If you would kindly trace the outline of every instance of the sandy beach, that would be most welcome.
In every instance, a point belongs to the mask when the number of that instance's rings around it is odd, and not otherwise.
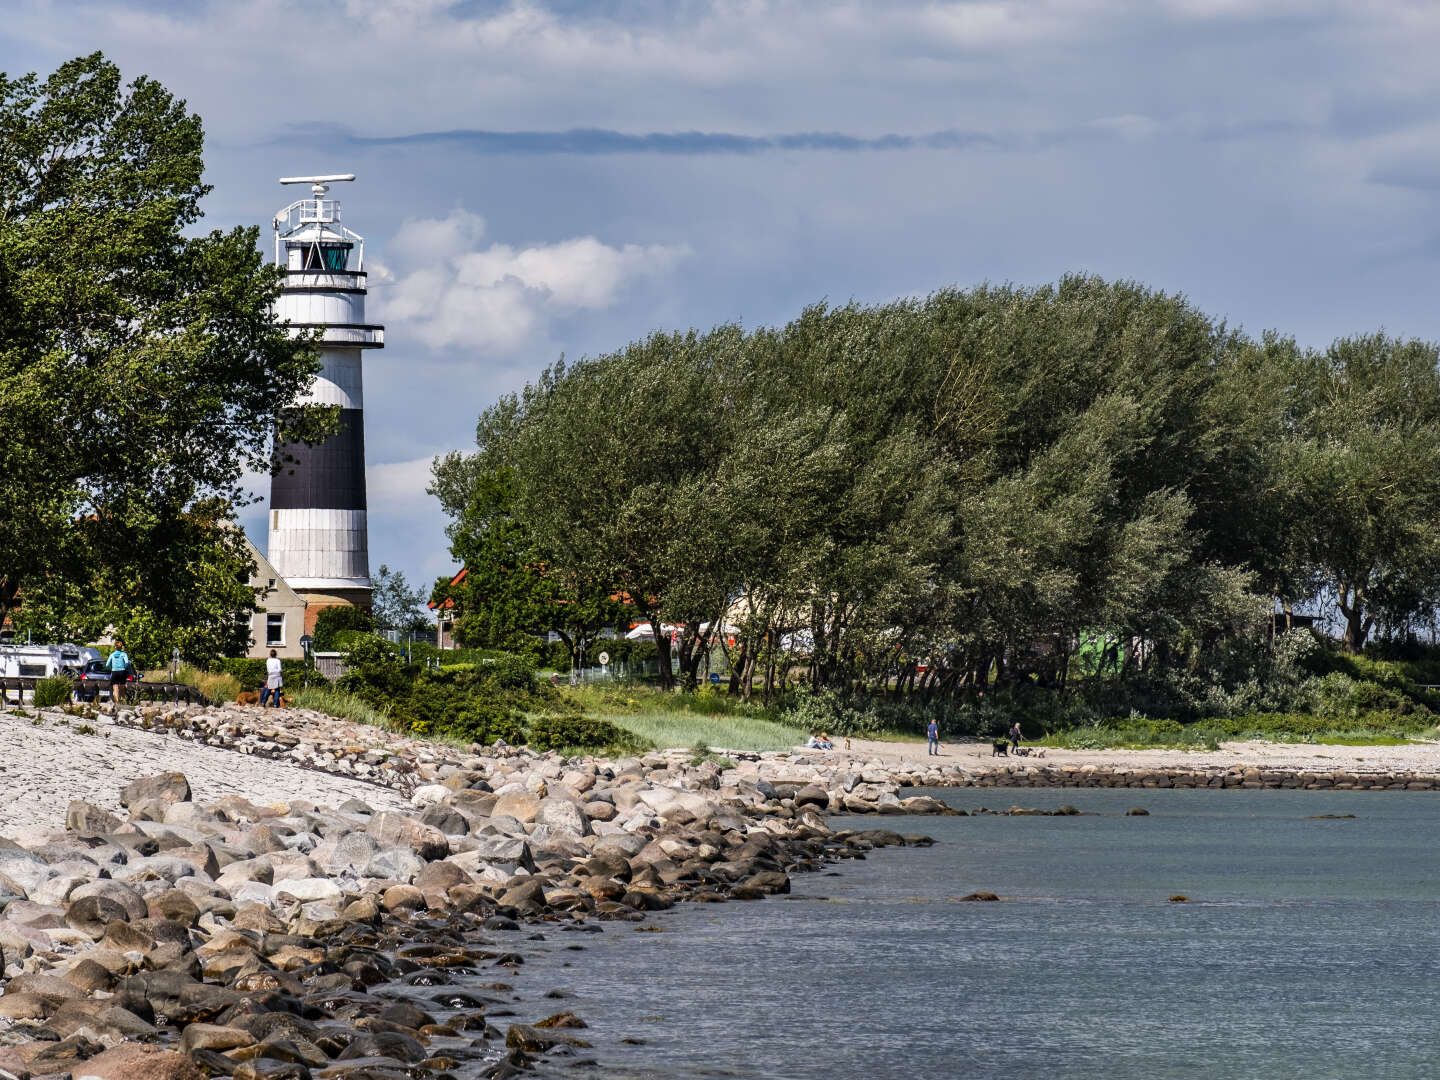
[[[1045,748],[1045,757],[995,757],[990,742],[942,743],[939,757],[928,756],[925,743],[851,739],[850,749],[845,751],[843,739],[834,751],[796,750],[823,761],[835,758],[892,764],[956,766],[971,774],[981,774],[1019,766],[1092,766],[1102,769],[1225,769],[1251,767],[1269,770],[1334,771],[1374,774],[1411,772],[1440,774],[1440,741],[1393,746],[1351,746],[1275,743],[1260,741],[1223,742],[1216,751],[1152,750],[1074,750]]]

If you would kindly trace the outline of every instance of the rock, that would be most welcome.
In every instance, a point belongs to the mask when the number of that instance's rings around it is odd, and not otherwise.
[[[123,883],[107,879],[101,879],[75,889],[70,896],[71,904],[92,896],[99,896],[119,904],[124,908],[130,921],[146,918],[150,914],[147,902],[136,889]]]
[[[1126,811],[1126,816],[1149,816],[1149,811],[1143,808],[1133,807]]]
[[[66,816],[66,829],[82,835],[102,835],[116,832],[122,824],[118,818],[98,806],[81,800],[75,800],[70,803]]]
[[[523,881],[507,889],[499,898],[502,906],[524,909],[545,905],[544,885],[537,879],[532,878]]]
[[[104,934],[107,926],[114,922],[128,923],[130,916],[125,907],[117,901],[101,895],[91,895],[70,903],[65,915],[66,925],[97,940]]]
[[[443,858],[451,852],[448,838],[439,830],[399,812],[382,811],[371,818],[365,830],[383,847],[403,846],[408,848],[419,857],[428,861]]]
[[[76,1075],[83,1080],[180,1080],[205,1080],[205,1074],[180,1053],[152,1045],[125,1043],[89,1059],[75,1070]]]
[[[998,901],[1000,897],[992,892],[984,891],[977,891],[960,898],[961,901],[994,902]]]
[[[431,804],[420,818],[422,823],[438,829],[448,836],[466,835],[469,831],[469,824],[465,816],[447,805]]]
[[[799,789],[794,796],[794,804],[797,809],[804,805],[814,805],[824,808],[828,806],[829,800],[829,795],[824,789],[814,784],[807,784]]]
[[[533,820],[538,825],[543,825],[566,830],[578,836],[588,835],[591,831],[588,819],[585,814],[575,802],[559,796],[551,796],[539,801]]]
[[[387,911],[394,911],[398,909],[423,910],[427,907],[425,898],[421,890],[412,885],[404,884],[393,886],[386,890],[382,896],[380,906]]]
[[[275,890],[277,896],[287,894],[302,902],[339,900],[343,895],[342,889],[330,879],[325,877],[289,879],[276,883]]]
[[[533,1025],[515,1024],[508,1029],[505,1046],[528,1053],[544,1053],[558,1046],[565,1046],[575,1048],[590,1048],[591,1044],[582,1039],[553,1030],[543,1030]]]
[[[542,801],[540,796],[528,791],[514,791],[500,795],[492,807],[491,816],[510,816],[523,823],[534,823]]]
[[[183,1050],[187,1053],[202,1049],[220,1052],[250,1045],[257,1041],[255,1037],[241,1028],[205,1023],[191,1023],[185,1027],[181,1043]]]
[[[376,852],[368,861],[360,872],[365,877],[385,879],[408,883],[427,865],[421,858],[406,847],[395,847]]]
[[[189,802],[192,797],[190,785],[184,774],[179,772],[169,772],[137,779],[125,785],[121,790],[120,801],[122,806],[130,808],[143,801],[156,800],[167,803]]]

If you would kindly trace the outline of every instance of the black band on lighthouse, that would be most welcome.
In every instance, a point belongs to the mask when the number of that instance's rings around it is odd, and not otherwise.
[[[293,442],[282,443],[276,448],[281,470],[271,478],[271,509],[328,509],[365,510],[366,503],[363,410],[345,409],[339,412],[340,427],[336,434],[317,445]]]

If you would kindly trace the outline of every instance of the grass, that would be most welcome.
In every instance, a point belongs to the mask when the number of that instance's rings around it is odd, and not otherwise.
[[[1362,746],[1407,745],[1433,733],[1425,717],[1370,714],[1354,719],[1282,713],[1207,719],[1188,724],[1139,716],[1098,722],[1048,734],[1034,742],[1038,745],[1073,749],[1162,749],[1215,750],[1222,741],[1265,741],[1296,744]]]
[[[179,667],[176,673],[176,681],[194,687],[210,702],[235,701],[242,689],[239,679],[227,672],[207,672],[185,663]]]
[[[701,744],[735,750],[786,750],[802,744],[809,735],[805,730],[762,717],[726,715],[704,716],[682,711],[650,709],[641,713],[609,715],[611,722],[659,748],[687,748]]]
[[[389,729],[392,725],[388,716],[355,695],[329,687],[299,688],[288,695],[292,707],[307,709],[340,719]]]
[[[672,694],[643,686],[606,685],[566,689],[566,698],[585,715],[602,717],[649,744],[664,749],[705,745],[745,751],[784,750],[803,744],[810,732],[780,721],[760,705],[744,702],[706,689],[694,694]]]

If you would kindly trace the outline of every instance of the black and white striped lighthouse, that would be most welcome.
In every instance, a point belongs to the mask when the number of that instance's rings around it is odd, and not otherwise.
[[[285,464],[272,478],[267,556],[278,572],[307,602],[307,630],[319,609],[338,603],[370,607],[361,351],[384,346],[383,327],[365,322],[366,278],[362,237],[342,227],[340,202],[326,197],[330,183],[355,180],[353,174],[281,178],[281,184],[310,184],[312,197],[292,203],[275,216],[275,259],[285,272],[285,283],[275,311],[296,332],[320,330],[319,349],[323,365],[305,401],[340,406],[340,430],[316,446],[290,443],[277,447]]]

